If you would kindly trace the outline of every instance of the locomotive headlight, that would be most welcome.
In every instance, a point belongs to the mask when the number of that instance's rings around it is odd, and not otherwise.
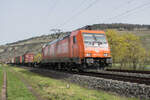
[[[91,53],[87,53],[86,56],[91,56]]]
[[[104,53],[104,56],[107,57],[108,55],[108,53]]]

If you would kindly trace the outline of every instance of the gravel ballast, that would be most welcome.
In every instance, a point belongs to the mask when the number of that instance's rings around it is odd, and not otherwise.
[[[140,98],[140,100],[146,99],[150,100],[150,86],[142,84],[133,83],[120,81],[108,79],[101,78],[88,76],[82,75],[72,74],[61,72],[47,70],[43,70],[45,74],[51,77],[61,79],[66,80],[70,82],[78,84],[82,86],[90,88],[99,90],[103,90],[116,93],[120,95],[126,96],[129,97],[133,97]]]
[[[114,92],[120,95],[122,95],[130,97],[134,97],[146,99],[150,99],[150,86],[144,85],[145,84],[140,84],[125,82],[113,80],[100,78],[87,76],[75,75],[73,75],[70,77],[69,78],[70,81],[81,85],[85,85],[89,87],[87,88],[101,89],[107,91]]]

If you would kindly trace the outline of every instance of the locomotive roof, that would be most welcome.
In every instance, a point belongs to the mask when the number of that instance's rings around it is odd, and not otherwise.
[[[48,45],[50,45],[64,39],[67,37],[69,37],[71,32],[67,32],[66,34],[68,35],[65,35],[65,36],[54,40],[50,42],[49,42],[43,46],[43,48]],[[100,30],[91,30],[81,29],[77,31],[88,32],[90,32],[88,31],[99,33],[99,32],[104,33],[104,31]]]
[[[66,38],[70,36],[70,34],[69,34],[65,35],[65,36],[54,40],[46,44],[46,45],[50,45],[57,42]]]
[[[86,32],[99,33],[106,33],[102,30],[79,30],[82,32]]]

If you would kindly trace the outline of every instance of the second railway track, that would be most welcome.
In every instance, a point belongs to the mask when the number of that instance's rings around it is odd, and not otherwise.
[[[132,73],[145,74],[150,74],[150,71],[146,71],[134,70],[126,70],[114,69],[108,69],[105,71],[118,72],[123,72]]]
[[[72,72],[60,71],[63,72],[71,74],[85,75],[86,76],[97,77],[102,78],[115,80],[120,81],[128,82],[141,84],[150,85],[150,77],[141,77],[137,76],[133,75],[135,76],[128,75],[130,76],[126,75],[118,74],[114,73],[113,75],[113,73],[99,72]],[[35,68],[31,68],[32,71],[36,71],[37,73],[44,74],[48,74],[46,73],[51,70],[46,69]],[[30,67],[23,67],[28,69]],[[54,70],[57,71],[59,70]]]

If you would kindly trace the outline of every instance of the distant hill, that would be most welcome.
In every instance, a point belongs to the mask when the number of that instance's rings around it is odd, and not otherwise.
[[[36,53],[41,52],[41,49],[44,44],[49,42],[53,40],[64,36],[69,33],[54,33],[56,34],[45,35],[34,37],[27,39],[15,42],[0,46],[0,61],[6,61],[8,59],[13,57],[22,55],[27,52],[32,52],[36,54]],[[80,28],[81,29],[88,29],[99,30],[114,29],[118,30],[121,34],[130,33],[130,32],[141,37],[142,42],[146,48],[150,50],[150,25],[141,25],[135,24],[137,25],[131,24],[93,24],[95,25],[90,25]]]
[[[31,52],[35,54],[41,52],[41,49],[43,45],[55,39],[62,37],[66,35],[66,33],[54,33],[56,34],[44,35],[40,36],[31,38],[25,40],[19,41],[12,43],[11,43],[4,45],[0,46],[0,61],[3,61],[1,62],[8,60],[8,58],[10,58],[22,55],[27,52]]]
[[[90,29],[88,28],[95,30],[99,30],[99,29],[103,30],[108,29],[116,29],[120,31],[124,31],[125,30],[129,31],[140,30],[150,30],[150,25],[146,25],[134,24],[126,24],[118,23],[114,23],[112,24],[98,24],[88,25],[84,27],[80,28],[83,29]]]

